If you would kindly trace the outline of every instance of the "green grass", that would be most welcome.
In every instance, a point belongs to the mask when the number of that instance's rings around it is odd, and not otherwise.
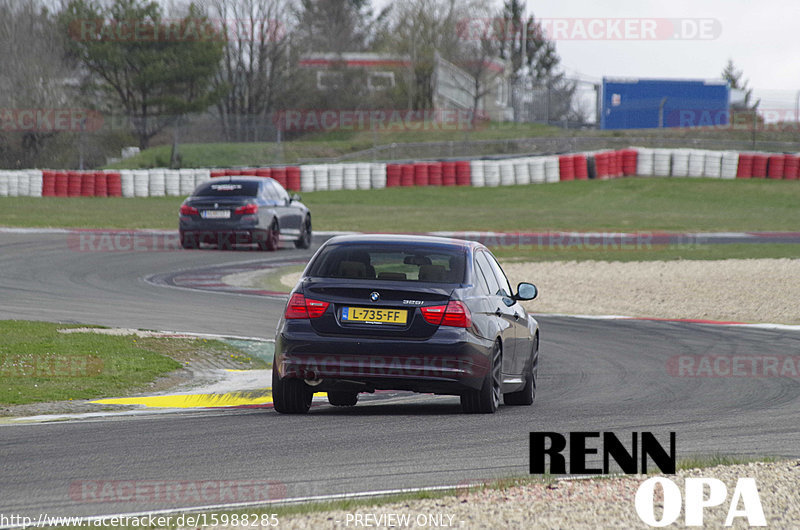
[[[92,398],[117,394],[150,382],[156,378],[180,367],[180,363],[150,349],[141,347],[134,338],[85,333],[63,334],[56,330],[71,326],[39,322],[15,321],[0,321],[0,403],[5,405]]]
[[[487,188],[457,187],[420,187],[305,193],[302,200],[311,208],[316,230],[346,230],[384,232],[470,231],[479,230],[518,231],[570,230],[585,231],[800,231],[800,181],[629,178],[609,181],[580,181],[555,184]],[[53,198],[1,197],[0,202],[0,226],[176,229],[180,198]]]
[[[86,399],[117,395],[143,390],[157,378],[181,367],[182,363],[196,357],[198,353],[222,357],[239,363],[244,368],[264,368],[268,363],[232,346],[216,340],[199,339],[116,336],[92,333],[60,333],[56,330],[79,326],[40,322],[7,320],[0,322],[0,405],[8,405]]]
[[[238,166],[253,167],[283,163],[290,164],[302,159],[335,157],[381,145],[399,143],[464,141],[510,139],[557,135],[562,131],[556,127],[537,124],[492,123],[473,131],[447,130],[373,132],[369,131],[335,131],[305,135],[301,139],[284,142],[279,146],[276,142],[182,144],[179,148],[183,167],[233,167]],[[111,169],[130,169],[156,167],[168,167],[171,153],[171,145],[163,145],[148,149],[135,156],[107,167]]]

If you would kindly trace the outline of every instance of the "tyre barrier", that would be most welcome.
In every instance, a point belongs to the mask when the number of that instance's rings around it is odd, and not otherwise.
[[[399,164],[391,163],[313,164],[309,165],[235,169],[187,169],[173,170],[161,168],[111,171],[41,170],[36,169],[0,170],[0,196],[67,197],[120,197],[187,196],[199,185],[213,178],[246,175],[273,178],[289,191],[349,190],[417,186],[458,186],[487,187],[550,183],[562,181],[594,179],[603,180],[626,176],[699,177],[725,179],[767,178],[775,180],[800,180],[800,153],[772,153],[633,147],[627,149],[544,156],[531,156],[502,159],[419,162]]]

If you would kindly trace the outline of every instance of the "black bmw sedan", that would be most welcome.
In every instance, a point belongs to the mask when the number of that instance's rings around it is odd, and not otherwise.
[[[290,297],[276,334],[272,389],[275,410],[282,413],[307,413],[314,392],[326,392],[332,406],[354,406],[360,393],[378,390],[399,390],[460,396],[462,409],[469,413],[495,413],[502,398],[506,405],[529,405],[534,401],[538,367],[539,327],[518,302],[535,298],[538,290],[531,283],[520,283],[515,292],[492,253],[480,243],[446,238],[390,235],[356,235],[331,238],[314,254]]]
[[[276,250],[281,239],[293,241],[297,248],[309,248],[311,241],[312,233],[310,212],[297,195],[290,197],[288,193],[277,181],[267,177],[239,177],[216,178],[199,185],[180,207],[179,218],[180,239],[183,248],[196,248],[202,243],[215,245],[219,248],[229,248],[241,245],[254,244],[263,250]]]

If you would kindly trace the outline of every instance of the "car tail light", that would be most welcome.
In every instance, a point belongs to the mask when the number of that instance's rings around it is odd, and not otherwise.
[[[199,213],[198,209],[192,206],[185,204],[180,206],[180,214],[183,215],[199,215]]]
[[[248,204],[235,209],[234,213],[238,215],[251,214],[256,214],[258,211],[258,204]]]
[[[306,298],[303,294],[295,293],[291,296],[287,305],[284,317],[287,319],[299,319],[318,318],[322,316],[328,307],[330,303]]]
[[[471,316],[469,310],[463,302],[457,301],[450,301],[447,305],[424,307],[420,308],[424,319],[431,324],[466,328],[471,326]]]

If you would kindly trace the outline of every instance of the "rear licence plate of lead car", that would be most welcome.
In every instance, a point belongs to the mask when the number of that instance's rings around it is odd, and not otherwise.
[[[404,310],[368,308],[356,307],[343,307],[341,320],[344,322],[350,322],[374,324],[386,324],[403,325],[407,323],[407,319],[408,311]]]
[[[230,210],[203,210],[201,214],[203,218],[210,219],[227,219],[231,217],[231,213]]]

